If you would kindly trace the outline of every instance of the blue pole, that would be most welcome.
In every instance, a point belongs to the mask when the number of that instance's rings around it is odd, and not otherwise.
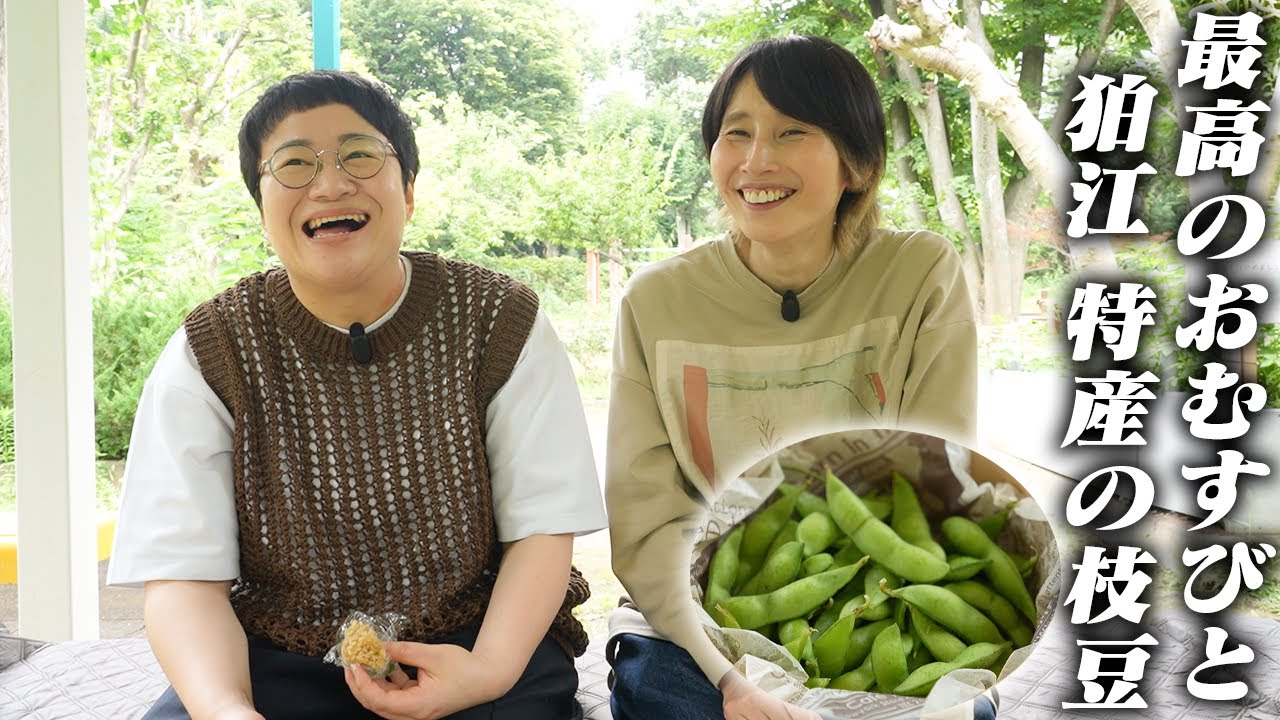
[[[340,0],[312,0],[314,68],[318,70],[336,70],[340,68],[340,39],[339,35],[340,23],[339,10]]]

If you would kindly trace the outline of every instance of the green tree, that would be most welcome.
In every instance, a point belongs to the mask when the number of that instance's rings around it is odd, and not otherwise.
[[[545,137],[529,119],[503,117],[466,107],[455,95],[450,101],[405,102],[407,110],[420,118],[416,135],[420,150],[421,166],[415,185],[415,212],[405,235],[406,248],[430,249],[455,257],[477,261],[489,254],[499,254],[528,246],[528,220],[523,211],[531,196],[536,166],[525,158]]]
[[[380,0],[376,2],[353,3],[343,9],[343,39],[367,59],[369,70],[404,97],[425,92],[443,99],[456,94],[468,108],[496,113],[507,110],[533,122],[554,148],[566,148],[580,113],[583,57],[575,48],[576,20],[559,2],[542,0],[508,0],[500,4],[481,0]]]
[[[616,242],[625,247],[637,247],[653,243],[657,235],[659,215],[670,202],[672,155],[662,156],[660,148],[650,141],[648,128],[642,127],[634,131],[590,140],[582,150],[570,152],[561,158],[545,158],[534,177],[534,192],[526,209],[531,235],[553,255],[560,249],[584,249],[607,250]]]
[[[253,204],[240,180],[236,139],[239,121],[262,88],[285,75],[310,68],[309,22],[294,0],[119,0],[109,4],[95,0],[88,5],[87,32],[91,149],[92,236],[97,255],[96,287],[103,288],[118,280],[153,276],[160,283],[196,268],[214,277],[227,275],[265,257]],[[247,259],[239,252],[250,246],[260,249]]]

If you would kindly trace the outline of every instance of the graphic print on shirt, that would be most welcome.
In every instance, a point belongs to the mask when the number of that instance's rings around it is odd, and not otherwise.
[[[796,441],[834,428],[873,427],[890,423],[898,410],[883,371],[897,342],[896,325],[886,317],[859,326],[844,335],[801,344],[763,347],[732,347],[663,340],[657,344],[660,409],[668,428],[682,428],[684,432],[670,434],[674,452],[686,478],[702,496],[712,498],[723,483],[750,465]]]

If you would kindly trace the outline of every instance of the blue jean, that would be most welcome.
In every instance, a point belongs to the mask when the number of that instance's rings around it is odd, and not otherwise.
[[[632,634],[623,634],[612,638],[606,648],[606,657],[613,669],[610,705],[615,720],[723,720],[722,693],[708,680],[687,651],[670,642]]]
[[[614,670],[610,704],[614,720],[651,720],[658,717],[667,720],[723,720],[722,693],[709,682],[687,651],[670,642],[631,634],[622,634],[611,639],[606,648],[606,658]],[[970,720],[996,720],[994,689],[974,699]]]
[[[253,696],[257,710],[268,720],[382,720],[379,716],[364,709],[353,696],[344,679],[342,669],[319,658],[288,652],[259,639],[249,639],[249,668]],[[498,700],[461,711],[445,720],[571,720],[583,716],[575,696],[579,678],[573,662],[554,640],[546,637],[536,648],[523,674],[511,691]],[[171,686],[161,696],[142,720],[191,720],[189,715]],[[472,648],[478,633],[477,627],[442,638],[440,642]]]

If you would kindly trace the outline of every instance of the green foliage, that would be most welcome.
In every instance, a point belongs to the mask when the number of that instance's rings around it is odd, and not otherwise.
[[[212,294],[212,288],[205,284],[188,281],[174,283],[166,288],[155,287],[145,290],[123,286],[94,299],[95,417],[99,458],[123,458],[127,452],[135,412],[144,383],[161,351],[187,314],[200,302]]]
[[[404,245],[409,248],[432,249],[454,257],[477,260],[508,244],[527,242],[530,234],[523,209],[528,203],[537,166],[525,158],[545,138],[531,121],[518,118],[505,118],[485,111],[468,108],[456,97],[442,102],[429,99],[406,103],[407,109],[421,120],[416,135],[422,154],[421,168],[415,184],[414,220],[406,229]]]
[[[1157,375],[1161,380],[1161,388],[1171,390],[1190,390],[1186,380],[1191,374],[1200,372],[1203,360],[1195,350],[1179,348],[1175,339],[1176,326],[1187,323],[1187,310],[1185,270],[1173,240],[1154,238],[1146,241],[1134,242],[1116,250],[1116,259],[1120,269],[1134,281],[1141,282],[1154,291],[1156,311],[1153,325],[1143,329],[1135,361],[1136,365]]]
[[[260,238],[257,216],[239,175],[236,135],[240,120],[266,83],[310,67],[311,35],[308,20],[296,0],[234,0],[212,3],[189,0],[136,0],[90,5],[87,27],[89,54],[91,232],[95,256],[94,290],[101,292],[121,278],[134,282],[141,267],[144,274],[200,259],[210,274],[217,276],[230,256],[246,249],[245,237]]]
[[[1032,322],[1001,322],[983,326],[980,330],[979,343],[979,366],[984,369],[992,369],[1031,372],[1050,372],[1065,376],[1069,374],[1061,340],[1053,331],[1050,323],[1040,320]]]
[[[1262,324],[1259,329],[1257,341],[1258,382],[1267,390],[1267,407],[1280,408],[1280,324]]]
[[[562,157],[543,160],[534,178],[534,192],[527,210],[532,236],[541,242],[569,249],[589,249],[606,250],[615,242],[632,248],[652,244],[657,240],[657,216],[671,201],[669,195],[673,158],[660,156],[661,147],[651,142],[649,128],[642,127],[633,132],[589,139],[583,150],[571,152]]]
[[[549,312],[565,313],[586,301],[586,262],[578,258],[565,256],[548,258],[521,256],[486,256],[476,260],[478,264],[514,277],[529,286],[539,295],[541,306]]]
[[[367,58],[371,72],[405,97],[425,93],[443,98],[456,95],[470,109],[492,111],[502,107],[534,123],[555,148],[566,147],[580,106],[582,57],[576,49],[574,20],[560,3],[535,0],[508,0],[500,4],[479,0],[382,0],[378,2],[353,3],[343,8],[343,39]]]
[[[0,407],[0,464],[14,463],[15,453],[14,434],[15,430],[14,423],[14,409],[10,407]]]
[[[675,0],[649,4],[640,10],[635,31],[630,36],[619,58],[644,75],[646,83],[651,90],[658,91],[683,84],[709,84],[715,79],[726,59],[725,53],[734,51],[720,38],[713,37],[702,30],[706,24],[719,18],[717,13],[706,4],[692,0]]]

